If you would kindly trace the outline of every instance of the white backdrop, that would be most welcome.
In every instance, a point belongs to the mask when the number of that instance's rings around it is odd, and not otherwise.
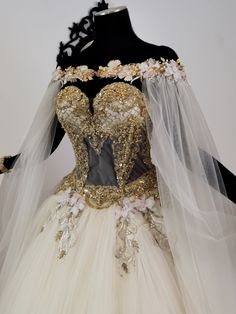
[[[188,76],[215,139],[222,161],[232,172],[236,173],[236,145],[235,141],[236,129],[236,59],[235,20],[236,4],[235,0],[196,0],[168,0],[164,1],[154,0],[118,0],[109,2],[111,6],[126,5],[129,11],[133,27],[136,33],[141,39],[159,45],[166,45],[172,47],[178,54],[185,65]],[[85,15],[96,2],[88,0],[36,0],[6,1],[0,0],[0,36],[1,40],[0,51],[0,114],[1,118],[0,129],[0,155],[16,154],[24,136],[28,129],[41,98],[51,77],[51,73],[55,67],[59,41],[67,41],[69,32],[68,27]],[[68,173],[74,165],[73,150],[66,136],[57,150],[50,158],[51,167],[48,175],[49,181],[58,182],[62,176]]]

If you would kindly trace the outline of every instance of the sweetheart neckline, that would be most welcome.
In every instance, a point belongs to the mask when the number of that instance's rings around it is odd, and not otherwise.
[[[81,90],[82,89],[74,85],[69,85],[61,89],[59,93],[65,90],[66,89],[73,87],[74,88],[82,94],[86,99],[88,104],[88,108],[90,116],[91,117],[96,117],[96,108],[94,108],[94,102],[98,97],[100,93],[104,92],[105,89],[111,86],[116,85],[122,85],[129,86],[138,92],[143,95],[143,92],[135,86],[129,83],[124,82],[120,81],[122,82],[113,82],[108,84],[104,86],[96,93],[94,97],[88,97],[86,93]],[[90,98],[92,98],[91,101],[90,103]],[[92,106],[92,110],[90,109]],[[93,109],[93,113],[92,111]]]
[[[143,93],[142,90],[141,90],[134,85],[131,84],[133,83],[128,83],[121,81],[115,81],[117,82],[112,82],[107,84],[102,87],[101,88],[98,92],[96,92],[94,97],[89,97],[81,88],[77,86],[72,84],[70,85],[68,85],[62,88],[61,89],[60,91],[64,90],[67,87],[72,87],[72,86],[76,88],[87,97],[90,102],[91,100],[93,104],[94,100],[98,95],[100,93],[104,90],[103,89],[111,85],[120,84],[120,83],[130,85],[128,86],[133,86],[135,88],[140,92]]]

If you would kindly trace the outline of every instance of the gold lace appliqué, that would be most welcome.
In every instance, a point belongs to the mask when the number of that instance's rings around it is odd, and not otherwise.
[[[97,154],[100,154],[105,140],[109,138],[112,140],[112,144],[116,175],[119,187],[124,186],[132,170],[134,162],[140,149],[140,144],[143,139],[143,134],[146,130],[145,125],[146,114],[147,115],[142,92],[136,87],[124,82],[116,82],[107,85],[98,93],[93,102],[94,114],[89,111],[89,101],[87,96],[78,88],[74,86],[67,86],[58,93],[56,100],[56,112],[59,120],[62,126],[68,134],[73,146],[76,158],[77,168],[81,184],[85,184],[89,169],[87,148],[85,140],[88,140]],[[149,145],[144,148],[149,153]]]
[[[161,249],[171,252],[169,244],[165,230],[163,221],[163,217],[158,211],[157,200],[152,196],[147,197],[145,194],[140,197],[127,197],[122,200],[122,205],[117,207],[115,212],[117,220],[116,229],[117,227],[116,236],[116,248],[115,255],[118,260],[119,268],[121,277],[125,273],[130,273],[131,267],[136,265],[136,255],[139,251],[140,247],[136,237],[138,231],[138,227],[135,221],[135,216],[140,212],[147,223],[155,241]]]
[[[139,252],[140,246],[136,238],[139,226],[136,223],[135,219],[136,215],[141,214],[148,225],[155,241],[161,249],[170,251],[167,237],[164,229],[163,216],[158,213],[158,196],[148,191],[150,196],[143,194],[138,197],[134,195],[125,197],[117,201],[114,213],[116,221],[116,230],[115,255],[119,272],[121,276],[130,272],[132,267],[136,265],[137,252]],[[55,240],[58,246],[58,251],[57,258],[62,261],[64,261],[66,256],[71,248],[75,245],[78,239],[79,224],[79,220],[84,210],[86,210],[86,200],[84,196],[74,191],[70,187],[65,190],[61,191],[56,194],[57,200],[56,198],[57,205],[50,212],[46,222],[43,225],[40,231],[41,233],[51,223],[57,221],[57,230],[55,236]]]
[[[69,188],[83,196],[89,206],[95,208],[99,210],[108,207],[113,204],[121,201],[125,197],[129,197],[133,196],[138,197],[142,196],[144,194],[148,196],[152,196],[158,199],[159,197],[159,193],[156,178],[156,173],[154,167],[146,173],[141,176],[132,182],[120,187],[118,186],[111,186],[93,185],[87,184],[83,185],[77,177],[76,169],[73,169],[73,171],[63,178],[56,188],[55,193],[67,190]]]

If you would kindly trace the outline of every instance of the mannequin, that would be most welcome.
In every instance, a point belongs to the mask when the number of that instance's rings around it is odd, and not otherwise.
[[[90,68],[97,69],[99,65],[105,65],[111,60],[119,59],[122,64],[141,62],[149,58],[153,58],[158,60],[162,57],[169,60],[173,59],[177,60],[179,55],[171,48],[163,45],[159,46],[141,40],[134,32],[130,19],[128,9],[124,6],[98,11],[94,15],[94,20],[95,38],[91,44],[86,48],[81,50],[75,47],[69,59],[69,64],[75,67],[79,65],[86,65]],[[115,79],[105,79],[100,80],[97,78],[93,80],[86,82],[79,81],[72,84],[77,86],[92,100],[102,87],[112,82],[121,80],[119,78]],[[236,204],[236,196],[233,190],[236,185],[236,180],[235,175],[222,165],[219,161],[215,160],[218,164],[223,177],[228,198]],[[55,116],[55,123],[57,124],[55,136],[51,153],[57,148],[64,136],[65,132]],[[19,154],[14,156],[9,157],[4,159],[4,165],[7,169],[11,169]],[[141,84],[139,80],[135,80],[132,84],[141,90]],[[92,101],[90,103],[90,109],[93,113]],[[66,64],[57,63],[63,67],[66,67]],[[203,151],[203,159],[207,157]],[[71,84],[67,82],[64,87]]]
[[[95,39],[89,47],[81,51],[74,50],[70,59],[70,65],[75,66],[86,64],[90,68],[97,69],[99,65],[106,65],[110,60],[119,59],[123,65],[124,64],[135,62],[141,62],[150,57],[157,59],[164,58],[177,60],[178,56],[174,50],[166,46],[159,46],[145,42],[138,37],[133,30],[129,15],[128,9],[124,6],[107,9],[94,14]],[[100,80],[96,79],[85,83],[83,82],[76,82],[76,85],[84,91],[91,98],[95,96],[98,91],[110,81],[114,81],[114,79],[106,79]],[[141,84],[137,79],[133,84],[141,90]]]
[[[228,199],[216,158],[220,159],[211,134],[187,77],[182,63],[173,49],[144,42],[134,34],[126,7],[120,7],[109,10],[105,7],[93,16],[92,28],[88,29],[86,23],[87,18],[72,26],[69,43],[60,46],[57,64],[31,126],[21,146],[17,160],[11,172],[4,176],[0,191],[0,313],[9,314],[42,313],[58,314],[77,313],[78,309],[83,314],[139,313],[198,314],[235,314],[236,270],[236,206]],[[45,198],[45,189],[50,153],[57,147],[64,135],[63,128],[68,136],[74,151],[75,167],[53,187],[53,191]],[[78,39],[81,30],[88,34],[88,38],[72,46],[72,42]],[[122,66],[105,67],[110,62],[118,59]],[[5,172],[0,158],[0,169]],[[71,48],[71,54],[66,53],[67,48]]]

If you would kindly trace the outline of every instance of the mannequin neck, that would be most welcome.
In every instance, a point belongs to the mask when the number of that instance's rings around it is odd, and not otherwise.
[[[133,41],[139,39],[133,30],[129,15],[128,9],[125,7],[120,7],[123,9],[116,11],[117,10],[112,11],[106,10],[99,12],[99,14],[95,16],[95,32],[96,34],[95,41],[97,44],[106,42],[110,41],[112,42],[116,41],[124,42],[124,39]]]

